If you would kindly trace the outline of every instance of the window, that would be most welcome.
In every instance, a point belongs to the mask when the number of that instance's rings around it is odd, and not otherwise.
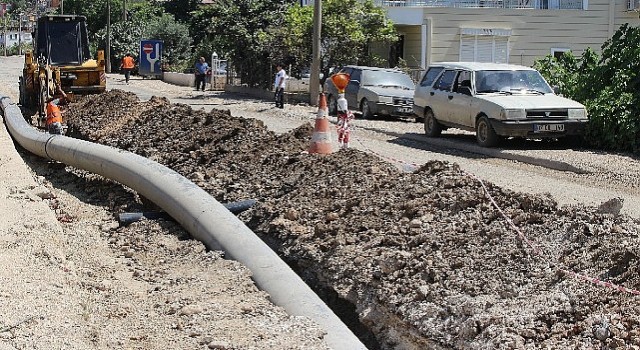
[[[483,62],[508,63],[509,59],[509,49],[508,44],[511,30],[501,29],[485,29],[463,28],[461,30],[460,57],[460,61],[471,62]]]
[[[563,55],[566,52],[570,52],[570,49],[568,48],[551,48],[551,55],[555,57],[556,59],[560,59]]]
[[[453,90],[454,92],[458,92],[458,88],[462,86],[465,86],[471,88],[471,72],[469,71],[460,71],[457,77],[453,86]]]
[[[457,72],[454,70],[446,70],[435,83],[434,88],[438,89],[439,90],[450,91],[452,87]]]
[[[360,84],[361,80],[361,72],[363,72],[359,69],[353,69],[353,70],[350,74],[350,84],[353,80],[354,84]]]
[[[424,75],[420,83],[420,86],[425,87],[429,87],[433,85],[433,83],[438,76],[442,71],[445,68],[441,67],[433,67],[428,69],[428,70]]]

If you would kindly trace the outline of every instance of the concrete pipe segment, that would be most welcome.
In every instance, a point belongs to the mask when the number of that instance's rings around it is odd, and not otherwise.
[[[1,96],[1,106],[9,133],[22,147],[39,156],[51,159],[98,174],[126,185],[147,198],[166,211],[195,238],[203,242],[208,248],[223,250],[231,257],[249,268],[258,287],[267,292],[275,304],[282,307],[291,315],[305,316],[319,324],[327,333],[325,340],[330,347],[336,350],[348,350],[367,349],[362,343],[319,297],[261,240],[239,219],[202,189],[177,172],[148,159],[129,152],[64,136],[39,132],[26,122],[19,108],[7,97]]]

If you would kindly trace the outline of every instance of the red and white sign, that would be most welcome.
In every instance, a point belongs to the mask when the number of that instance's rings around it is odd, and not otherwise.
[[[151,54],[153,52],[153,48],[152,44],[145,44],[143,47],[143,51],[147,54]]]

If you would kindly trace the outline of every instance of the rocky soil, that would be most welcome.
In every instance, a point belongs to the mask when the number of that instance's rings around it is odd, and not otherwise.
[[[614,200],[600,207],[560,206],[550,196],[519,193],[481,182],[452,163],[431,161],[407,173],[369,154],[352,149],[325,156],[305,154],[313,130],[308,124],[278,136],[257,120],[246,119],[223,110],[201,111],[157,97],[142,103],[132,94],[114,89],[108,93],[81,100],[71,105],[65,114],[69,135],[127,150],[157,161],[185,175],[222,202],[256,198],[259,203],[239,216],[291,263],[306,281],[333,302],[346,300],[353,306],[360,323],[358,332],[371,349],[444,349],[625,348],[640,349],[640,295],[594,284],[571,273],[577,273],[635,290],[640,289],[639,242],[638,221],[619,213],[621,201]],[[176,233],[170,224],[147,221],[126,229],[113,229],[111,243],[132,254],[139,254],[136,239],[143,239],[131,229],[162,235]],[[115,212],[141,209],[140,205],[113,195],[108,207]],[[159,277],[148,271],[139,276]]]

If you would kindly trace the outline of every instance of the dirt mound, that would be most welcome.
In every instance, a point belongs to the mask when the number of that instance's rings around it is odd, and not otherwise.
[[[72,104],[65,115],[72,135],[138,153],[170,167],[194,181],[222,202],[256,198],[260,203],[240,217],[291,262],[311,285],[328,288],[355,305],[360,320],[375,336],[371,348],[609,348],[640,347],[640,319],[639,296],[596,285],[565,273],[575,272],[640,290],[638,247],[640,242],[637,221],[585,207],[558,207],[552,198],[508,191],[480,181],[451,164],[433,161],[408,174],[373,156],[353,149],[326,156],[305,155],[312,129],[309,125],[280,136],[268,131],[261,122],[217,110],[209,113],[156,98],[144,103],[126,93],[116,90]]]

